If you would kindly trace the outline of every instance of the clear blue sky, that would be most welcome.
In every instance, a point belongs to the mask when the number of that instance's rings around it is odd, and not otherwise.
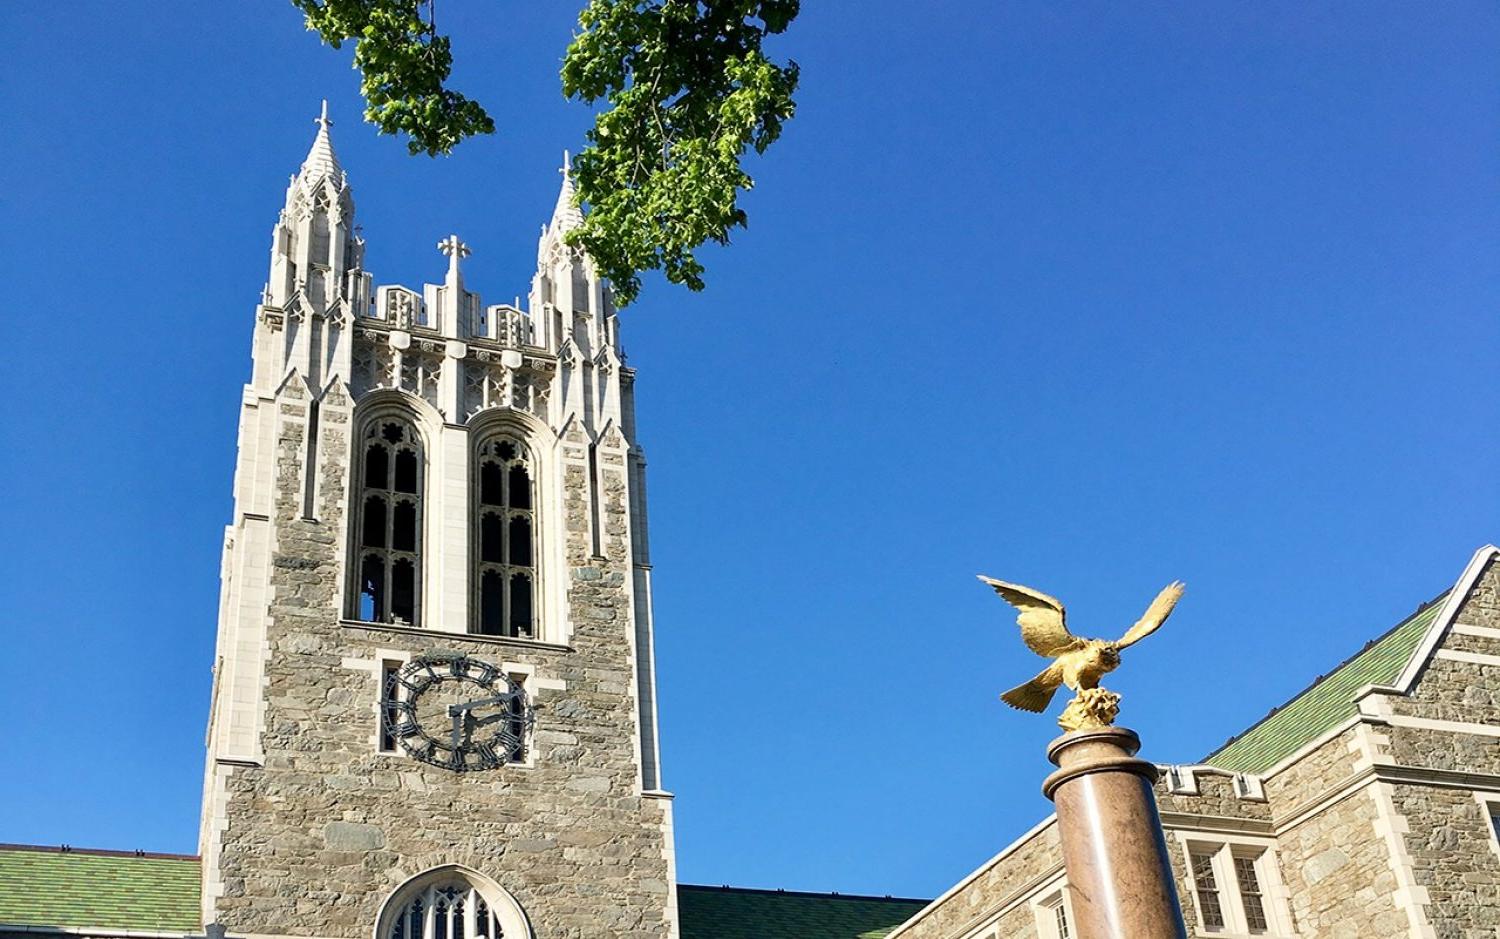
[[[973,579],[980,570],[1060,594],[1080,630],[1110,633],[1131,621],[1166,581],[1184,578],[1190,591],[1168,628],[1130,656],[1115,683],[1154,760],[1193,761],[1452,582],[1475,547],[1500,537],[1500,371],[1500,15],[1492,3],[812,3],[777,49],[804,66],[799,115],[756,173],[749,230],[707,257],[710,289],[697,296],[655,281],[624,317],[650,474],[666,781],[678,794],[678,847],[683,881],[913,895],[939,892],[1039,819],[1049,721],[1007,711],[995,696],[1036,669],[1003,604]],[[490,106],[501,131],[442,160],[415,158],[362,123],[348,54],[322,50],[287,3],[95,3],[9,5],[0,60],[8,402],[0,419],[5,744],[0,775],[0,841],[194,851],[222,528],[229,519],[236,412],[272,224],[326,95],[378,284],[441,279],[436,240],[455,230],[475,247],[465,274],[491,303],[525,292],[564,147],[577,147],[588,114],[561,99],[555,74],[577,3],[444,2],[462,88]]]

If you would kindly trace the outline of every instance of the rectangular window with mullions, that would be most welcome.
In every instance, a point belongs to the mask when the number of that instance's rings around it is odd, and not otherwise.
[[[1213,863],[1214,859],[1213,852],[1200,849],[1190,852],[1190,865],[1194,889],[1200,915],[1204,928],[1211,931],[1224,929],[1225,923],[1223,909]]]
[[[1036,932],[1040,939],[1073,939],[1074,935],[1065,887],[1059,887],[1050,893],[1046,893],[1031,902],[1036,924]]]
[[[1059,901],[1053,908],[1055,931],[1057,939],[1071,939],[1072,935],[1065,904]]]
[[[1202,841],[1194,839],[1184,842],[1191,893],[1201,930],[1206,934],[1230,936],[1263,936],[1285,934],[1290,928],[1286,915],[1278,911],[1268,893],[1268,885],[1279,884],[1269,847],[1263,843],[1247,841]]]
[[[1240,896],[1247,927],[1251,933],[1257,934],[1266,932],[1268,925],[1262,892],[1256,868],[1256,858],[1242,854],[1234,854],[1233,859]]]

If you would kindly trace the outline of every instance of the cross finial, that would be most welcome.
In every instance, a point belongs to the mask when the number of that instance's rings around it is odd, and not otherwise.
[[[325,130],[334,123],[328,118],[328,103],[326,99],[322,99],[322,103],[320,116],[314,122],[318,124]]]
[[[459,270],[459,263],[461,259],[471,254],[470,248],[460,240],[456,233],[437,243],[438,248],[449,260],[449,279],[457,279]]]

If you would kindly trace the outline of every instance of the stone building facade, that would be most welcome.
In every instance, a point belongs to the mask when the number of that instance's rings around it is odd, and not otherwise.
[[[1196,765],[1164,766],[1156,794],[1188,931],[1194,937],[1279,937],[1283,939],[1496,939],[1500,934],[1500,551],[1491,545],[1477,552],[1454,586],[1282,707]],[[891,939],[1071,939],[1070,908],[1055,817],[1049,817],[890,934]]]
[[[269,282],[255,316],[252,377],[242,396],[234,516],[224,539],[222,602],[201,826],[202,923],[235,935],[411,939],[467,936],[676,937],[671,798],[661,787],[656,740],[649,557],[645,529],[644,460],[634,432],[631,371],[624,363],[609,289],[562,236],[581,220],[566,171],[554,214],[542,234],[528,306],[484,305],[462,280],[463,243],[446,239],[447,277],[420,290],[372,285],[354,220],[353,192],[332,148],[326,112],[273,231]]]
[[[671,796],[661,788],[644,466],[632,408],[634,373],[625,364],[609,288],[563,236],[582,221],[568,174],[541,238],[527,305],[485,305],[463,282],[464,244],[445,238],[446,277],[419,290],[375,283],[364,267],[350,184],[333,150],[326,113],[273,229],[268,282],[255,314],[251,378],[241,394],[234,516],[224,535],[221,596],[198,856],[0,844],[0,939],[52,934],[103,939],[679,939],[1076,939],[1055,819],[1044,820],[935,901],[679,885],[675,879]],[[1165,766],[1155,791],[1190,935],[1225,939],[1500,938],[1500,549],[1478,551],[1454,586],[1199,764]]]

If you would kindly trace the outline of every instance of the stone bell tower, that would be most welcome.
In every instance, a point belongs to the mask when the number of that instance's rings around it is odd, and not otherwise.
[[[643,457],[635,440],[632,371],[624,363],[610,289],[563,235],[582,222],[565,159],[561,194],[542,238],[527,305],[484,305],[462,278],[467,247],[454,235],[438,243],[447,265],[442,284],[371,287],[348,180],[333,150],[325,106],[311,150],[291,183],[273,233],[269,278],[255,315],[252,376],[241,397],[233,521],[226,529],[201,832],[204,926],[231,936],[303,936],[336,939],[498,939],[677,936],[670,796],[660,783]]]

